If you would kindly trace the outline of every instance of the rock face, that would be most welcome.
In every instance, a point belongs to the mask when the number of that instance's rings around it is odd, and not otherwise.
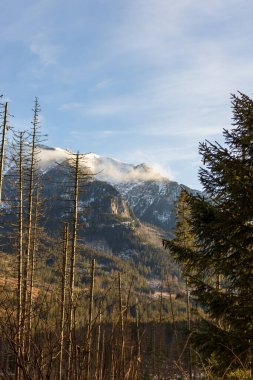
[[[90,176],[86,176],[79,181],[78,213],[81,219],[87,226],[92,225],[99,225],[110,219],[130,219],[134,216],[131,210],[119,191],[109,183],[97,180]],[[53,228],[52,224],[54,224],[61,219],[71,219],[71,213],[73,209],[74,190],[73,179],[71,175],[73,171],[69,164],[65,163],[60,167],[52,167],[41,175],[42,196],[45,200],[45,208],[50,216],[48,220],[48,227]]]
[[[102,157],[92,153],[85,156],[82,165],[82,171],[86,174],[80,182],[78,209],[79,219],[79,229],[78,234],[80,241],[84,241],[92,246],[103,247],[121,255],[129,256],[144,250],[145,242],[140,243],[137,230],[143,222],[163,230],[165,235],[170,235],[175,225],[175,214],[176,202],[181,190],[181,185],[168,179],[154,169],[145,164],[141,164],[136,166],[118,161],[110,158]],[[39,154],[40,160],[37,169],[41,179],[41,196],[45,199],[43,207],[46,211],[42,219],[44,227],[48,233],[53,234],[60,233],[64,221],[71,221],[71,213],[73,209],[73,168],[69,159],[69,153],[60,148],[52,148],[41,146]],[[4,195],[5,199],[15,198],[15,187],[11,180],[6,179],[4,187]],[[151,247],[147,248],[147,256],[151,251]],[[3,208],[9,205],[3,203]],[[162,240],[159,236],[159,245]],[[97,175],[90,175],[97,172]]]
[[[160,172],[144,163],[137,165],[133,165],[126,163],[107,157],[103,157],[93,153],[88,153],[83,159],[82,164],[87,173],[94,174],[93,179],[87,186],[86,191],[85,200],[81,201],[85,207],[89,206],[95,220],[93,209],[98,211],[103,209],[106,214],[116,215],[128,218],[134,215],[141,221],[161,228],[169,234],[175,226],[175,212],[176,202],[183,186],[163,176]],[[69,153],[60,148],[52,148],[40,146],[40,161],[39,166],[41,171],[46,177],[51,176],[59,176],[56,162],[64,162],[69,159]],[[58,193],[64,191],[60,188],[58,180],[57,189],[54,185],[53,193]]]
[[[173,182],[166,178],[162,178],[159,180],[155,180],[141,181],[117,184],[116,187],[126,200],[129,206],[133,211],[137,218],[144,222],[157,226],[169,232],[175,227],[175,212],[176,202],[182,187],[177,182]]]

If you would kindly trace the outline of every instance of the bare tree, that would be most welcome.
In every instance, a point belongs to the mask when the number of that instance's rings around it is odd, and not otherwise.
[[[60,326],[60,347],[59,368],[59,377],[58,375],[59,380],[62,380],[63,360],[64,339],[65,319],[66,297],[66,293],[67,271],[68,254],[69,244],[69,228],[68,223],[65,223],[64,228],[63,248],[62,263],[62,271],[61,292],[61,305]]]
[[[2,130],[1,144],[0,157],[0,203],[1,205],[2,197],[2,190],[3,172],[4,165],[5,151],[5,144],[6,140],[7,124],[8,107],[8,103],[6,101],[4,108],[4,114]]]
[[[119,307],[120,327],[120,335],[121,341],[120,350],[119,369],[119,379],[123,378],[124,380],[125,364],[125,345],[124,326],[123,310],[122,301],[122,288],[121,275],[122,274],[118,273],[118,289]]]
[[[91,354],[92,333],[92,328],[93,308],[94,286],[95,270],[95,259],[92,260],[91,271],[91,281],[90,285],[89,304],[88,327],[87,332],[86,342],[87,348],[87,359],[86,376],[86,380],[90,380]]]
[[[18,181],[19,183],[19,197],[18,195],[19,203],[18,219],[19,229],[18,227],[19,233],[18,258],[18,282],[17,286],[18,292],[17,321],[17,338],[16,342],[17,348],[17,356],[16,379],[18,380],[20,377],[20,370],[19,361],[22,354],[22,344],[24,328],[22,324],[23,319],[22,316],[22,293],[23,271],[23,172],[24,138],[24,132],[21,132],[16,136],[16,140],[19,147],[18,158],[19,156],[19,169],[18,167],[19,175]]]
[[[75,350],[73,342],[74,334],[74,308],[75,304],[74,296],[75,280],[76,262],[77,244],[78,222],[78,203],[79,199],[80,187],[89,174],[87,173],[87,169],[85,165],[85,155],[78,153],[71,153],[68,161],[69,165],[70,191],[72,194],[70,200],[71,206],[70,204],[71,228],[71,240],[70,259],[69,282],[69,300],[68,311],[69,315],[68,334],[68,349],[67,347],[68,354],[67,379],[70,379],[70,375],[71,367],[73,363],[73,357]]]
[[[28,174],[29,178],[28,183],[28,200],[27,213],[26,236],[26,245],[24,265],[23,288],[23,314],[25,315],[27,311],[31,308],[29,301],[31,301],[31,297],[29,300],[29,289],[28,287],[29,277],[31,277],[31,267],[30,257],[32,245],[32,222],[34,202],[35,178],[36,167],[38,151],[38,147],[39,141],[41,137],[39,131],[40,126],[39,119],[39,115],[40,109],[38,99],[36,96],[35,100],[34,105],[31,138]],[[28,322],[27,331],[27,335],[30,336],[30,326]]]

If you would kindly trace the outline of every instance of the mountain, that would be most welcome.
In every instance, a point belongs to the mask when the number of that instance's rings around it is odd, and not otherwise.
[[[78,241],[98,253],[112,255],[128,263],[143,276],[150,278],[160,275],[161,269],[165,262],[169,260],[170,271],[174,276],[179,277],[176,267],[162,247],[162,236],[170,236],[175,225],[175,210],[176,200],[180,192],[181,186],[165,177],[155,169],[145,164],[135,165],[122,162],[111,158],[103,157],[90,152],[81,159],[82,171],[85,175],[79,184],[78,219],[79,224],[78,233]],[[43,201],[43,212],[39,223],[51,238],[57,239],[61,237],[64,222],[69,221],[71,225],[73,206],[73,163],[71,157],[71,153],[64,149],[39,146],[37,170],[40,174],[41,194]],[[13,199],[14,202],[5,201],[2,206],[3,210],[3,224],[8,225],[12,224],[16,208],[16,191],[15,183],[17,177],[13,177],[10,169],[4,181],[4,193],[3,199]]]
[[[162,174],[154,168],[150,167],[144,163],[136,166],[111,158],[100,156],[94,153],[83,154],[82,162],[82,166],[86,168],[87,172],[94,175],[96,179],[114,184],[120,183],[140,181],[155,180],[155,179],[159,180],[163,178]],[[60,163],[70,158],[71,152],[60,148],[51,148],[41,144],[38,151],[38,167],[45,172]]]
[[[166,178],[162,178],[158,180],[135,181],[135,182],[120,183],[115,185],[116,187],[126,200],[129,205],[138,219],[146,223],[154,225],[163,229],[168,233],[172,231],[175,226],[175,208],[176,202],[181,190],[181,186],[176,182],[171,181]]]
[[[175,226],[175,210],[176,202],[182,188],[183,187],[190,191],[194,191],[185,186],[173,181],[166,177],[156,169],[149,166],[144,163],[137,165],[128,164],[108,157],[103,157],[93,153],[90,153],[84,156],[82,165],[87,168],[87,173],[94,174],[95,181],[103,181],[110,185],[119,192],[137,218],[141,221],[158,227],[162,229],[169,235]],[[69,158],[69,152],[60,148],[52,148],[41,146],[40,153],[40,169],[45,172],[56,166],[56,162],[62,162]]]

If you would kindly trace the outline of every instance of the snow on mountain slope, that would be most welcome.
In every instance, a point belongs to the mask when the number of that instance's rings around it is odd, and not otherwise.
[[[65,150],[60,148],[52,148],[42,145],[38,147],[38,164],[39,168],[43,171],[46,171],[57,165],[57,163],[61,163],[69,157],[69,153]]]
[[[155,169],[146,165],[147,164],[134,165],[122,162],[118,160],[102,156],[92,153],[87,153],[82,160],[82,164],[87,167],[88,172],[94,174],[97,179],[108,182],[112,184],[133,181],[138,181],[157,180],[162,179],[162,174]],[[57,164],[69,159],[71,155],[69,151],[58,148],[52,148],[42,145],[39,147],[39,166],[43,172],[50,168],[51,168]]]
[[[159,227],[167,231],[172,231],[175,226],[176,217],[175,212],[177,199],[183,186],[165,177],[157,170],[145,164],[135,165],[122,162],[118,160],[97,155],[93,153],[85,154],[82,164],[87,168],[87,172],[93,174],[96,180],[107,182],[120,193],[137,218],[142,221]],[[69,159],[71,153],[60,148],[52,148],[40,146],[40,166],[44,173],[59,162]]]
[[[158,181],[156,180],[140,181],[133,183],[122,183],[115,186],[119,192],[123,195],[128,204],[135,214],[140,220],[157,226],[168,231],[172,230],[175,226],[175,214],[176,202],[181,190],[181,186],[177,182],[173,182],[168,179],[164,178]]]

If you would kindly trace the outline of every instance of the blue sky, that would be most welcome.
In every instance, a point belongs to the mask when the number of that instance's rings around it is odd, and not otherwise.
[[[222,141],[222,128],[229,128],[231,119],[230,94],[239,90],[251,96],[253,80],[253,3],[248,0],[142,0],[9,0],[0,4],[0,48],[1,54],[0,91],[9,101],[10,112],[15,116],[11,124],[22,130],[30,124],[34,97],[38,95],[42,109],[41,116],[43,128],[48,135],[48,145],[111,156],[127,162],[136,163],[146,162],[160,166],[173,179],[199,189],[197,175],[200,159],[198,152],[198,142],[205,139]]]

